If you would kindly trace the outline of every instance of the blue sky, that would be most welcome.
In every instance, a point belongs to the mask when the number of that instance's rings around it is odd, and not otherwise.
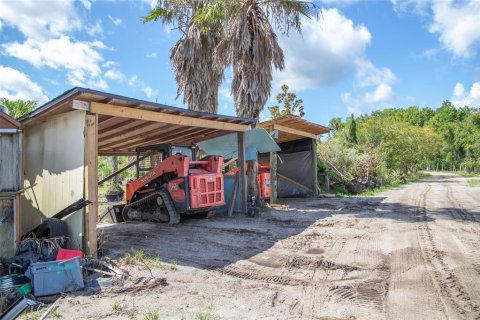
[[[281,84],[286,83],[303,99],[307,120],[327,125],[331,117],[345,117],[352,113],[360,114],[388,107],[426,106],[435,108],[448,99],[458,106],[468,105],[480,107],[480,0],[453,1],[443,0],[397,0],[387,1],[326,0],[317,3],[322,10],[318,18],[303,21],[303,34],[278,35],[286,57],[286,70],[275,73],[271,98],[266,107],[275,104],[273,99]],[[175,99],[177,88],[169,59],[169,51],[180,35],[169,26],[164,26],[158,23],[142,24],[141,19],[151,7],[153,1],[61,0],[0,0],[0,96],[12,99],[35,99],[41,104],[75,86],[81,86],[151,101],[183,107],[182,98]],[[230,94],[231,74],[227,71],[219,96],[219,114],[234,115],[233,101]],[[262,119],[268,118],[268,112],[262,112]]]

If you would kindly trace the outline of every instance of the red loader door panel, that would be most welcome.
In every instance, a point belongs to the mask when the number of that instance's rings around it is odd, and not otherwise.
[[[223,177],[222,173],[209,173],[207,174],[197,174],[189,176],[189,184],[191,189],[190,196],[190,204],[192,209],[215,206],[219,206],[225,204],[224,199],[224,194]]]

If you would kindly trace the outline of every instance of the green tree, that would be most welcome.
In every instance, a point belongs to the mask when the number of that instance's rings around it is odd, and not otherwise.
[[[0,104],[4,105],[7,109],[9,115],[14,118],[17,119],[29,113],[35,109],[37,104],[36,101],[30,100],[10,100],[6,98],[4,98],[0,100]]]
[[[278,118],[282,116],[289,115],[296,115],[300,117],[304,117],[304,108],[302,104],[304,100],[298,99],[296,94],[288,91],[289,89],[288,85],[285,84],[281,86],[281,91],[276,97],[278,104],[268,108],[273,119]]]
[[[357,124],[354,115],[352,114],[350,118],[347,122],[346,128],[347,126],[346,136],[346,140],[350,143],[356,144],[358,143],[357,134]]]

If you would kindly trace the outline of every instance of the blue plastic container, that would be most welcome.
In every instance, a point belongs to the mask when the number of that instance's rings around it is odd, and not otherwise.
[[[72,292],[84,287],[81,265],[81,259],[78,257],[62,261],[40,262],[31,264],[30,271],[34,292],[34,296],[44,296],[51,295],[63,292]]]

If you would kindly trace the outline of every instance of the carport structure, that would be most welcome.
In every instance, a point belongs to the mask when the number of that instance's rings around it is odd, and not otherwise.
[[[238,139],[239,166],[245,168],[244,156],[245,152],[244,133],[250,129],[255,120],[187,110],[83,88],[73,88],[21,119],[25,134],[25,182],[30,188],[22,203],[24,208],[23,217],[33,222],[22,224],[22,230],[25,231],[81,197],[94,202],[85,208],[83,213],[77,212],[83,219],[77,217],[68,222],[72,233],[70,237],[83,236],[73,242],[75,247],[84,247],[88,254],[95,255],[97,248],[96,226],[98,214],[98,172],[97,155],[134,155],[137,147],[163,143],[180,144],[194,144],[204,140],[232,133],[237,133]],[[246,175],[240,175],[239,184],[242,202],[242,211],[246,211],[247,199]]]
[[[300,182],[278,172],[277,152],[272,152],[267,156],[270,163],[271,203],[276,203],[279,192],[278,176],[288,183],[312,193],[317,197],[319,193],[318,184],[317,153],[317,140],[320,135],[327,133],[332,129],[313,123],[294,115],[289,114],[260,123],[259,127],[265,129],[272,134],[276,136],[276,141],[282,150],[279,154],[283,154],[284,159],[281,169],[287,174],[293,174],[299,177]],[[311,163],[306,167],[301,167],[305,162]],[[266,154],[259,158],[265,161]]]

